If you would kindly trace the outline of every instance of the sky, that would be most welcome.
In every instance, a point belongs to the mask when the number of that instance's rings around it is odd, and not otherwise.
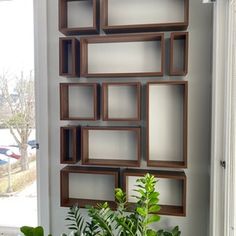
[[[34,65],[34,52],[33,31],[34,33],[33,24],[33,0],[13,0],[9,1],[0,1],[0,74],[4,71],[10,72],[12,75],[17,74],[21,71],[27,72],[33,69]]]

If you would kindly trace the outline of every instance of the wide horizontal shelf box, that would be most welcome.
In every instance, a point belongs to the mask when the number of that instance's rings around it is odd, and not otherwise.
[[[60,83],[60,114],[61,120],[95,120],[99,119],[99,91],[100,89],[99,84],[95,83]]]
[[[99,20],[100,22],[99,5],[100,5],[98,0],[59,0],[59,31],[65,35],[79,35],[98,34],[99,32]]]
[[[187,139],[188,95],[188,81],[160,81],[158,82],[151,82],[147,83],[147,149],[147,165],[155,167],[182,168],[187,168]]]
[[[80,42],[80,65],[81,77],[124,77],[147,76],[162,76],[163,74],[165,49],[164,48],[164,33],[154,33],[152,34],[144,34],[122,35],[99,36],[81,37]]]
[[[156,189],[160,194],[159,199],[159,205],[161,206],[161,210],[157,214],[163,215],[182,216],[186,216],[186,176],[184,172],[168,171],[150,170],[130,169],[126,169],[123,173],[123,178],[122,182],[127,195],[127,199],[129,203],[130,209],[128,210],[133,210],[134,204],[137,200],[132,195],[138,195],[138,193],[132,190],[135,189],[136,180],[148,173],[153,175],[157,178]]]
[[[175,76],[185,76],[188,72],[188,52],[189,36],[188,32],[173,32],[171,33],[170,46],[170,75]]]
[[[112,168],[86,167],[71,166],[67,166],[60,171],[60,181],[61,190],[60,188],[61,200],[61,206],[66,207],[70,207],[74,205],[78,205],[81,207],[85,207],[86,205],[90,205],[95,206],[100,203],[108,202],[111,207],[114,208],[116,207],[114,196],[114,189],[119,187],[119,169]]]
[[[141,114],[140,108],[141,104],[141,83],[137,82],[114,83],[107,82],[102,84],[102,97],[103,103],[102,101],[103,107],[102,109],[103,113],[103,120],[108,121],[139,121]]]
[[[59,59],[60,57],[59,72],[60,76],[76,77],[79,76],[79,42],[76,38],[72,37],[65,37],[63,38],[59,38]]]
[[[80,147],[81,149],[80,138],[80,127],[74,126],[68,126],[64,127],[61,127],[60,130],[60,151],[61,149],[60,158],[60,163],[63,164],[73,164],[77,163],[80,159],[80,154],[81,152]]]
[[[140,166],[140,162],[141,136],[141,129],[134,127],[82,127],[82,165],[91,165],[114,166],[118,166],[120,167],[125,166],[136,167]]]
[[[102,29],[107,33],[121,33],[142,32],[146,32],[178,30],[186,30],[188,26],[189,22],[189,0],[122,0],[102,0]]]

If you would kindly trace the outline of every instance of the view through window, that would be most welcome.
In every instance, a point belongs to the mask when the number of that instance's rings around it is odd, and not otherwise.
[[[36,152],[35,129],[35,110],[34,87],[34,48],[33,41],[34,37],[33,14],[33,0],[0,0],[0,27],[1,31],[0,44],[0,235],[6,235],[2,229],[7,227],[12,228],[16,228],[24,225],[37,226],[37,207],[36,184]]]

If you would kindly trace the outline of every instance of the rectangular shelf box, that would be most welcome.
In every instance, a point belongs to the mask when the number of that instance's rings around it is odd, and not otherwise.
[[[75,77],[79,76],[79,42],[76,38],[72,37],[65,37],[63,38],[59,38],[59,75],[62,76]]]
[[[103,100],[102,104],[103,120],[108,121],[139,121],[141,114],[140,108],[141,104],[141,84],[138,82],[128,82],[124,83],[102,83],[102,100]]]
[[[153,34],[143,34],[123,35],[101,36],[81,37],[80,42],[80,65],[81,77],[124,77],[147,76],[163,76],[164,60],[164,55],[165,51],[164,46],[164,33],[155,33]]]
[[[172,34],[171,32],[170,47],[170,75],[175,76],[184,76],[187,74],[188,70],[188,52],[189,36],[188,32],[173,32]]]
[[[135,189],[136,180],[141,177],[145,176],[146,173],[150,173],[156,177],[158,181],[156,184],[156,189],[160,194],[159,199],[160,199],[159,203],[162,209],[156,214],[164,215],[181,216],[186,216],[186,182],[187,182],[185,173],[183,172],[170,171],[148,170],[127,169],[123,171],[122,179],[123,185],[127,195],[127,199],[129,203],[130,209],[128,209],[132,211],[134,207],[136,200],[132,195],[137,195],[137,192],[132,191]]]
[[[188,105],[188,81],[160,81],[158,82],[151,82],[147,83],[147,159],[147,166],[175,168],[187,168],[187,123],[188,111],[187,113]]]
[[[61,120],[95,120],[99,119],[99,84],[95,83],[60,83],[60,114]]]
[[[141,129],[134,127],[82,127],[82,165],[91,165],[114,166],[125,166],[136,167],[140,166],[140,162],[141,136]]]
[[[60,163],[63,164],[73,164],[77,163],[80,159],[81,150],[80,137],[80,127],[74,126],[68,126],[64,127],[61,127],[60,130]]]
[[[171,30],[175,31],[180,30],[186,30],[188,26],[189,22],[189,0],[150,0],[146,1],[142,0],[102,0],[102,6],[101,21],[102,29],[107,33],[121,33],[144,32],[167,31]]]
[[[95,206],[99,203],[107,202],[112,208],[116,207],[114,195],[114,189],[119,187],[119,169],[113,168],[86,167],[71,166],[67,166],[60,171],[60,182],[61,190],[60,188],[61,202],[61,206],[66,207],[70,207],[77,204],[81,207],[85,207],[86,205],[90,205]]]
[[[98,34],[99,32],[99,28],[100,14],[99,5],[100,5],[98,0],[59,0],[59,31],[65,35],[81,35],[86,34],[84,35],[93,34]]]

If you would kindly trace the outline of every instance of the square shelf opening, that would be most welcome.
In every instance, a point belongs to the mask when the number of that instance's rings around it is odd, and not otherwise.
[[[147,84],[147,165],[150,166],[160,167],[183,168],[187,168],[187,97],[188,91],[187,86],[187,82],[183,81],[169,81],[167,82],[151,82]]]
[[[130,210],[133,210],[134,203],[138,200],[132,196],[138,193],[134,191],[136,183],[136,180],[143,176],[147,173],[154,175],[158,180],[155,186],[156,191],[160,193],[159,200],[159,205],[161,206],[161,210],[157,213],[163,215],[167,215],[186,216],[186,177],[184,172],[157,171],[153,170],[137,170],[134,169],[130,170],[125,170],[123,174],[123,178],[124,188],[126,192],[127,196],[127,200],[130,204]]]
[[[60,100],[61,116],[61,120],[97,120],[99,117],[98,107],[99,103],[98,99],[99,95],[99,85],[95,83],[61,83],[60,86]]]
[[[81,76],[86,77],[120,77],[124,76],[128,77],[137,76],[163,76],[164,58],[164,34],[150,34],[128,35],[111,36],[85,37],[81,38]]]
[[[140,121],[140,106],[141,100],[140,96],[141,90],[141,83],[103,83],[102,87],[103,107],[103,120],[110,121]]]
[[[175,33],[171,33],[171,38],[170,57],[170,75],[180,76],[184,76],[187,74],[188,70],[188,32],[173,32]]]
[[[116,33],[143,32],[147,32],[167,30],[185,30],[188,26],[189,4],[189,0],[145,0],[147,1],[139,0],[102,0],[102,26],[103,30],[107,33]]]
[[[99,33],[99,1],[95,0],[59,0],[59,29],[63,34],[68,35],[76,35],[91,34],[95,34]]]
[[[60,163],[63,164],[73,164],[77,163],[80,159],[80,146],[81,148],[80,141],[80,127],[71,126],[67,126],[65,127],[61,127],[60,130],[60,146],[61,154]]]
[[[114,189],[119,187],[119,169],[109,168],[99,168],[71,166],[67,166],[61,170],[61,206],[69,207],[78,203],[80,207],[84,207],[87,205],[91,205],[95,206],[99,203],[103,203],[106,200],[113,209],[116,205],[114,201]],[[86,191],[83,190],[86,188]]]
[[[140,166],[140,128],[122,127],[83,127],[82,130],[82,164],[89,165],[128,166]]]

